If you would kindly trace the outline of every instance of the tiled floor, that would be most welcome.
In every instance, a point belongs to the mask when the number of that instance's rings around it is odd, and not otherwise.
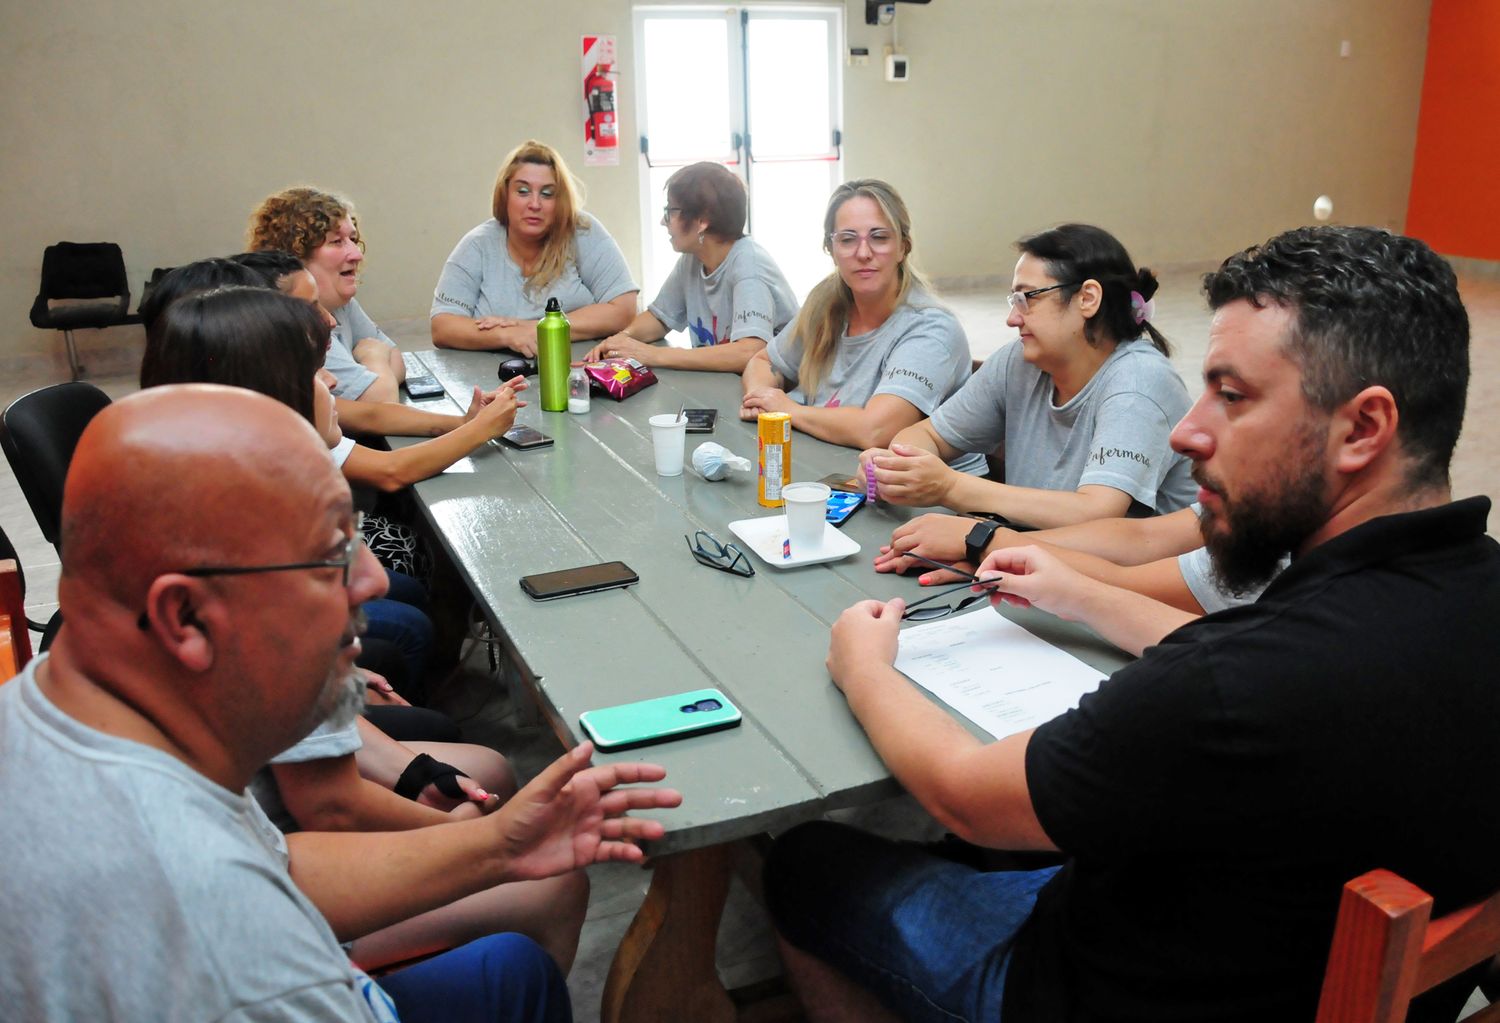
[[[1500,477],[1500,292],[1500,278],[1466,275],[1461,282],[1472,325],[1472,372],[1466,426],[1453,465],[1454,496],[1494,493]],[[611,865],[592,869],[593,892],[577,961],[569,981],[578,1021],[595,1020],[611,956],[645,892],[650,875],[637,867]],[[518,724],[502,687],[489,679],[483,652],[478,650],[452,684],[436,695],[436,702],[459,719],[475,741],[487,741],[511,754],[527,777],[559,751],[550,734]],[[719,966],[726,983],[733,987],[772,977],[779,969],[766,919],[739,881],[734,882],[720,935]],[[41,536],[7,465],[0,469],[0,523],[17,547],[27,574],[27,606],[31,617],[43,621],[56,607],[57,556]],[[1194,395],[1200,390],[1199,367],[1205,347],[1209,317],[1197,292],[1198,273],[1181,270],[1164,275],[1154,322],[1175,345],[1173,361]],[[946,296],[965,324],[975,358],[987,357],[1012,334],[1004,325],[1006,303],[1003,288],[955,293]],[[932,827],[909,801],[896,801],[859,813],[861,821],[908,834]],[[410,348],[427,348],[425,317],[385,320],[385,328]],[[38,372],[35,376],[9,379],[0,385],[0,403],[62,378]],[[92,380],[116,398],[135,389],[133,374]],[[80,337],[87,358],[87,335]]]

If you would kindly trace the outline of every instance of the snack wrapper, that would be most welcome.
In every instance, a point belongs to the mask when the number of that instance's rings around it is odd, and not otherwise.
[[[657,378],[651,370],[633,358],[613,358],[585,364],[583,368],[590,381],[592,391],[619,401],[657,382]]]
[[[695,449],[692,456],[692,465],[706,480],[715,481],[727,478],[731,470],[746,472],[751,470],[752,466],[748,459],[736,456],[721,445],[714,442],[704,442]]]

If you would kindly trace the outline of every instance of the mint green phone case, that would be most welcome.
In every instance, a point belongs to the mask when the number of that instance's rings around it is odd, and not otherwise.
[[[710,688],[584,712],[580,716],[580,722],[585,732],[601,751],[611,751],[657,743],[692,735],[735,727],[741,723],[741,713],[718,689]],[[720,704],[716,709],[711,706],[712,701]]]

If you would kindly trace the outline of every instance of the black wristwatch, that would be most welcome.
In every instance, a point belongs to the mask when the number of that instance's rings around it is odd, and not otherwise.
[[[976,568],[984,558],[985,550],[993,535],[1000,527],[1001,523],[990,520],[981,520],[972,527],[965,539],[965,552],[966,560]]]

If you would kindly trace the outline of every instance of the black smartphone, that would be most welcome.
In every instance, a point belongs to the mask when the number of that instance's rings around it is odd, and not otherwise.
[[[833,473],[822,478],[818,481],[827,485],[836,492],[855,493],[864,495],[866,490],[865,483],[862,477],[853,476],[841,473]]]
[[[408,376],[404,382],[408,395],[414,400],[422,400],[442,397],[446,394],[444,389],[434,376],[428,375],[420,375],[418,376]]]
[[[513,427],[502,435],[501,439],[510,446],[521,450],[552,445],[554,439],[528,426],[521,425]]]
[[[713,433],[718,412],[718,410],[711,408],[686,408],[683,413],[687,421],[686,433]]]
[[[628,586],[639,581],[637,574],[621,561],[616,561],[527,576],[520,579],[520,586],[533,599],[544,600]]]
[[[865,503],[866,497],[863,493],[854,493],[839,491],[833,491],[828,500],[826,510],[826,521],[836,527],[840,527]]]

